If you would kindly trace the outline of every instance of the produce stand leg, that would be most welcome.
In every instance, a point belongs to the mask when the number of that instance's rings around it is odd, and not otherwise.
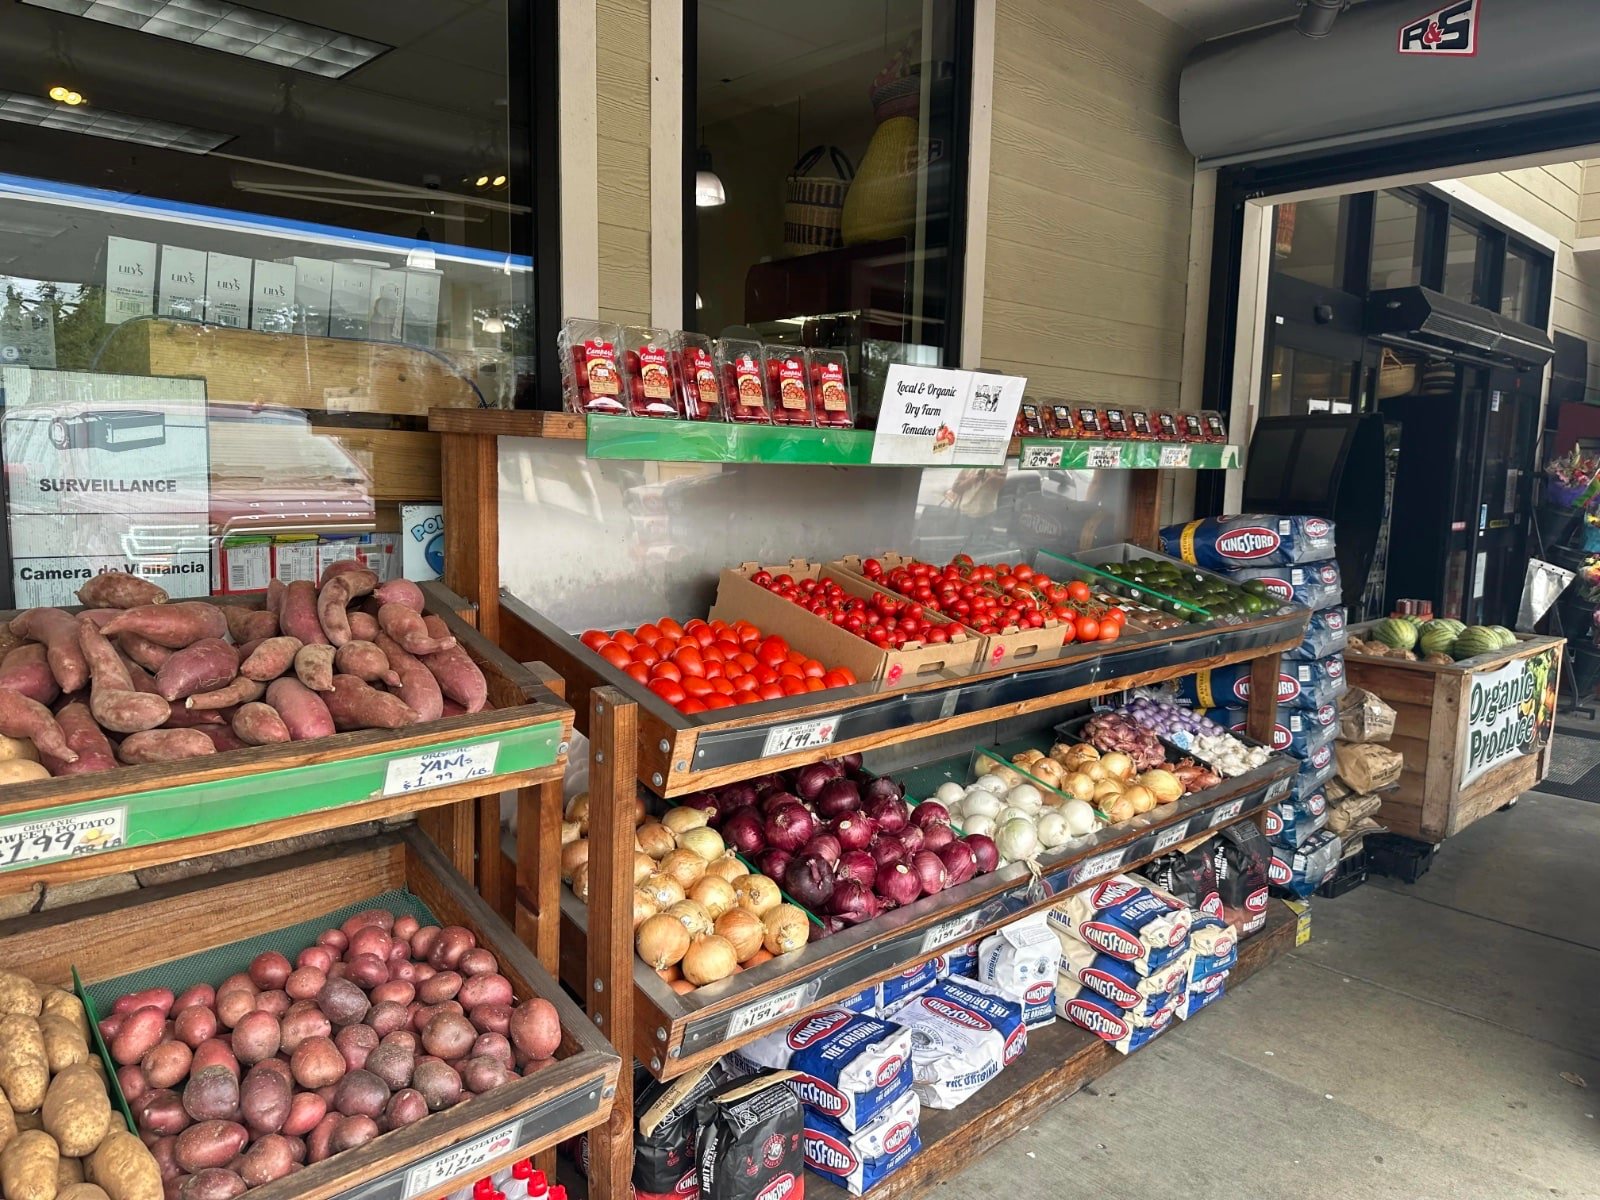
[[[1278,676],[1280,668],[1280,654],[1273,653],[1251,660],[1251,688],[1247,711],[1246,731],[1250,737],[1270,747],[1276,718]]]
[[[559,973],[560,893],[560,827],[562,818],[563,794],[561,781],[551,781],[519,790],[516,859],[516,927],[520,940],[532,948],[542,964],[554,974]]]
[[[1129,507],[1127,541],[1153,550],[1159,547],[1161,481],[1163,472],[1152,468],[1129,471],[1128,500]]]
[[[478,627],[493,643],[499,640],[498,499],[498,439],[493,435],[441,433],[441,452],[445,530],[445,582],[448,587],[479,605]]]
[[[476,805],[474,801],[465,801],[446,805],[417,814],[417,825],[441,851],[459,873],[468,880],[476,880]]]
[[[636,794],[637,706],[618,690],[607,685],[590,693],[590,848],[590,880],[586,1004],[601,1034],[609,1040],[622,1058],[614,1106],[608,1123],[590,1133],[589,1196],[604,1200],[618,1200],[631,1194],[633,1101],[632,1072],[637,1053],[633,1047],[633,948],[632,923],[634,799]]]

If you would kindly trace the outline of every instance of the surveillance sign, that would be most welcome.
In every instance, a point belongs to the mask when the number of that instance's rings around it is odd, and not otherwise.
[[[3,439],[15,606],[76,604],[76,590],[98,573],[123,571],[157,582],[175,598],[210,594],[209,449],[204,384],[200,381],[7,368],[0,368],[4,405]]]

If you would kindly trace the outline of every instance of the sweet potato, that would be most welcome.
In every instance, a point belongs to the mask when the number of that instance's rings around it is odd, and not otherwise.
[[[111,1127],[112,1111],[106,1085],[92,1066],[85,1062],[68,1068],[54,1077],[48,1090],[42,1113],[43,1129],[53,1137],[62,1155],[72,1158],[80,1158],[94,1152]]]
[[[60,1152],[53,1138],[43,1130],[32,1130],[18,1134],[0,1153],[0,1194],[16,1200],[53,1200],[56,1193]]]
[[[157,672],[156,679],[160,694],[170,701],[221,688],[230,683],[238,673],[239,659],[237,648],[220,638],[202,638],[173,655]]]
[[[62,707],[55,717],[68,745],[77,755],[76,760],[70,763],[50,755],[41,756],[53,775],[60,776],[90,773],[113,769],[117,764],[113,748],[87,705],[79,700]]]
[[[101,1144],[85,1161],[85,1175],[88,1182],[98,1185],[113,1200],[162,1200],[163,1189],[160,1171],[154,1158],[136,1136],[114,1127]]]
[[[180,1133],[175,1150],[175,1159],[186,1171],[197,1172],[206,1168],[226,1166],[244,1147],[248,1140],[248,1130],[240,1123],[224,1120],[205,1120],[191,1126]]]
[[[12,619],[9,626],[12,633],[45,644],[47,661],[62,692],[71,693],[80,690],[89,681],[89,666],[78,643],[78,621],[58,608],[43,607],[25,610]]]
[[[130,734],[156,728],[170,718],[170,705],[163,696],[137,691],[135,673],[91,620],[80,619],[78,627],[80,647],[90,667],[92,679],[90,710],[93,717],[101,726],[114,732]]]
[[[468,714],[481,711],[487,703],[487,683],[482,671],[467,652],[456,645],[452,645],[446,649],[420,656],[421,660],[435,676],[445,697],[460,704]],[[424,620],[429,632],[442,641],[448,629],[440,617],[429,615]]]
[[[30,642],[20,645],[6,653],[0,664],[0,687],[17,692],[42,704],[50,705],[60,694],[60,689],[47,658],[47,649],[44,645]]]
[[[67,763],[76,762],[79,754],[68,745],[63,731],[49,711],[42,705],[17,693],[0,690],[0,735],[31,740],[42,755],[47,755]]]
[[[455,639],[446,632],[441,636],[432,632],[421,614],[402,604],[390,603],[381,606],[377,615],[380,627],[409,653],[420,656],[445,650],[455,646]]]
[[[295,657],[302,645],[298,638],[285,635],[270,637],[259,643],[240,664],[239,674],[247,678],[267,683],[282,676],[294,665]]]
[[[259,609],[236,605],[219,605],[233,642],[238,645],[274,636],[278,633],[278,618],[276,613],[264,608]]]
[[[296,652],[294,660],[295,675],[301,683],[313,692],[326,693],[332,690],[335,655],[333,647],[329,645],[306,645]]]
[[[77,597],[83,605],[93,608],[124,609],[164,603],[170,598],[165,589],[145,579],[122,572],[108,571],[97,575],[77,590]]]
[[[328,710],[331,714],[336,728],[344,731],[375,728],[399,729],[418,721],[417,714],[397,697],[374,689],[353,675],[338,674],[333,677],[333,689],[326,696]]]
[[[155,729],[131,734],[125,739],[119,749],[119,756],[124,763],[133,764],[161,763],[214,754],[217,750],[215,744],[201,731],[194,729]]]
[[[295,581],[286,587],[279,613],[279,626],[282,633],[299,638],[305,645],[320,645],[329,644],[317,615],[316,601],[317,597],[316,587],[309,581]]]
[[[221,753],[246,748],[249,744],[240,739],[228,725],[203,725],[195,730],[211,741],[216,752]]]
[[[265,694],[266,687],[264,683],[238,675],[229,683],[217,689],[192,694],[185,698],[185,708],[191,711],[211,711],[232,708],[258,700]]]
[[[328,639],[334,646],[340,646],[351,639],[351,631],[346,609],[352,601],[371,592],[378,582],[377,576],[371,571],[358,568],[341,572],[326,580],[321,587],[316,603],[317,616]]]
[[[206,638],[224,639],[228,634],[227,622],[217,605],[200,602],[180,602],[129,609],[105,626],[103,631],[108,637],[131,631],[169,649],[179,650]]]
[[[420,614],[424,611],[425,599],[422,590],[415,582],[405,579],[395,579],[383,583],[374,590],[373,595],[380,605],[390,603],[398,604]]]
[[[157,671],[174,653],[172,649],[159,645],[136,633],[125,632],[116,636],[116,643],[122,654],[147,670],[153,672]]]
[[[341,673],[354,675],[368,683],[381,682],[391,687],[400,685],[400,677],[390,666],[385,652],[372,642],[352,638],[339,647],[335,657],[335,667]]]
[[[324,586],[339,575],[349,572],[364,571],[368,569],[363,564],[357,556],[330,561],[323,569],[317,581],[318,588]]]
[[[420,721],[437,720],[443,714],[443,697],[438,681],[430,670],[418,659],[404,650],[395,640],[380,632],[375,639],[398,683],[391,685],[396,695],[417,713]]]
[[[357,609],[350,611],[348,615],[353,639],[375,642],[382,631],[374,615]]]
[[[287,742],[291,740],[289,729],[276,709],[265,703],[251,702],[241,706],[233,716],[230,730],[243,745],[256,746]]]
[[[331,736],[335,731],[335,722],[324,701],[298,680],[285,677],[273,681],[268,687],[266,702],[277,712],[294,740],[303,740]]]

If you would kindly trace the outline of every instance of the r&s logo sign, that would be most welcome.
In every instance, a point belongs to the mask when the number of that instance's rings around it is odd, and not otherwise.
[[[1403,54],[1458,56],[1472,56],[1477,54],[1480,0],[1457,0],[1401,27],[1398,36],[1398,51]]]

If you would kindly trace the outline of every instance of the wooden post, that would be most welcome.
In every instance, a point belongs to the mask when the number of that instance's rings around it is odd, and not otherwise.
[[[1164,473],[1157,469],[1140,469],[1129,471],[1127,541],[1152,550],[1159,546],[1161,481]]]
[[[498,437],[492,434],[445,433],[441,437],[443,507],[445,524],[445,585],[479,606],[478,627],[492,642],[499,642],[498,570]]]
[[[634,799],[636,794],[637,706],[615,687],[596,688],[590,695],[590,878],[585,1001],[600,1033],[609,1040],[623,1060],[614,1104],[609,1122],[591,1132],[589,1147],[589,1195],[613,1200],[630,1195],[633,1157],[632,1064],[638,1055],[633,1046],[633,928],[632,924]]]
[[[543,965],[559,975],[561,826],[564,794],[560,781],[552,781],[519,790],[516,859],[516,928],[520,939],[532,948]]]
[[[1273,741],[1273,731],[1276,723],[1277,689],[1281,654],[1271,653],[1251,660],[1250,695],[1247,710],[1247,732],[1250,737],[1270,748]]]

